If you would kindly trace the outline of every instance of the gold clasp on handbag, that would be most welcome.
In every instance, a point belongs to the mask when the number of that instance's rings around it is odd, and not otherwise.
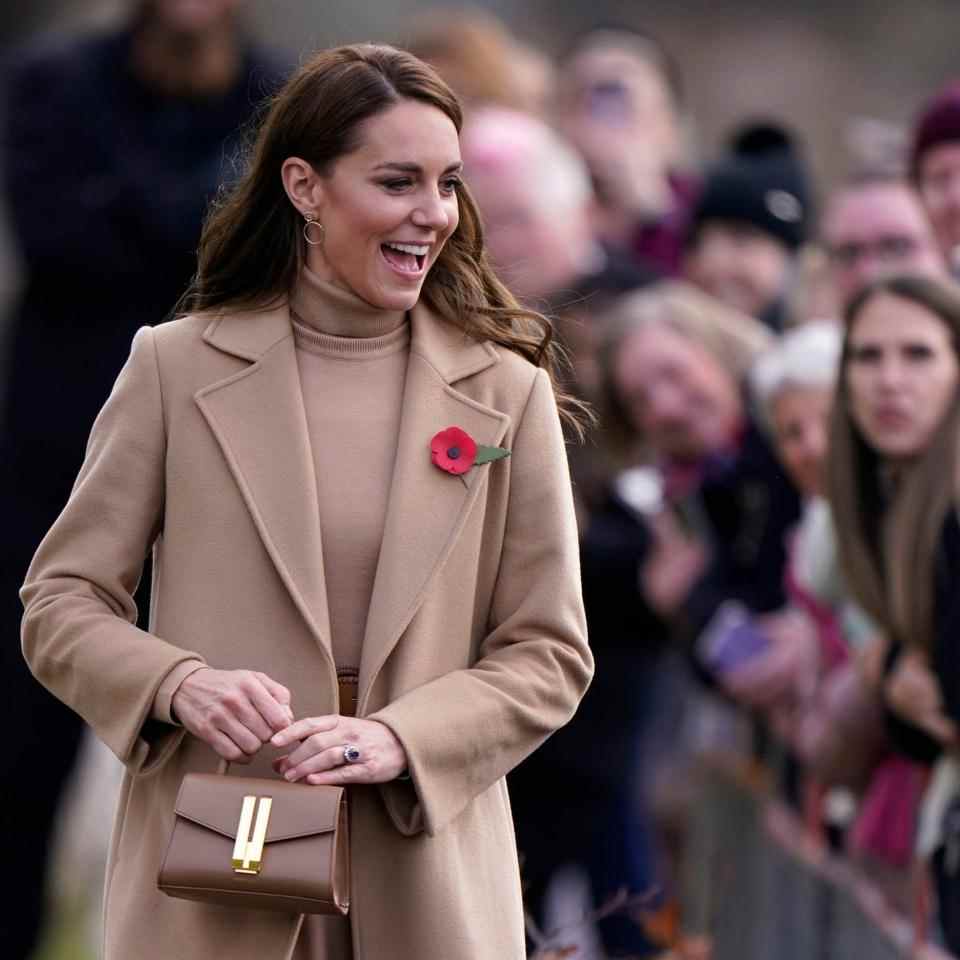
[[[257,797],[251,795],[244,796],[232,860],[234,873],[249,875],[258,875],[261,869],[263,851],[273,798],[267,797]],[[257,812],[255,825],[251,836],[250,829],[253,822],[255,808]]]

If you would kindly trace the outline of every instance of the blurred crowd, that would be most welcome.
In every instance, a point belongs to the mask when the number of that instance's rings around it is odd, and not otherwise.
[[[554,57],[521,41],[489,13],[435,10],[411,27],[404,45],[436,66],[467,105],[462,141],[465,176],[483,214],[488,250],[501,276],[525,304],[550,315],[569,359],[566,384],[595,414],[583,443],[571,436],[570,459],[581,530],[583,586],[597,675],[577,715],[509,778],[534,952],[550,950],[549,899],[566,867],[581,871],[604,955],[648,957],[684,949],[683,904],[679,882],[698,763],[705,753],[776,769],[776,790],[819,841],[866,872],[895,908],[910,911],[923,884],[937,895],[925,926],[932,938],[960,951],[960,769],[953,760],[960,709],[960,658],[953,619],[960,574],[960,529],[956,522],[960,297],[960,85],[933,92],[916,110],[903,158],[854,156],[838,183],[814,183],[802,136],[787,117],[745,117],[714,157],[695,156],[680,64],[654,38],[632,26],[607,24],[582,33]],[[234,172],[230,163],[260,100],[285,73],[285,59],[250,42],[238,24],[239,0],[143,0],[122,29],[18,50],[6,63],[3,186],[25,279],[8,326],[0,462],[7,542],[2,587],[7,640],[18,635],[17,591],[33,550],[67,498],[88,431],[139,326],[167,318],[190,277],[204,207]],[[3,792],[10,800],[8,852],[20,886],[6,955],[28,958],[41,928],[51,836],[83,737],[80,721],[38,688],[11,641],[1,648],[19,740],[4,753]]]

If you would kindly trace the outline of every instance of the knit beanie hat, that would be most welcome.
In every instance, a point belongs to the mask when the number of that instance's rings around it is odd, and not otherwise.
[[[732,138],[729,155],[707,172],[702,192],[691,219],[688,243],[694,243],[701,227],[706,221],[715,220],[747,223],[769,234],[793,251],[800,247],[809,235],[812,212],[811,192],[805,165],[798,149],[786,131],[776,125],[763,123],[747,126]]]
[[[916,180],[919,175],[921,162],[924,154],[933,147],[947,142],[960,142],[960,83],[955,82],[939,92],[923,109],[915,126],[910,159],[910,174]]]

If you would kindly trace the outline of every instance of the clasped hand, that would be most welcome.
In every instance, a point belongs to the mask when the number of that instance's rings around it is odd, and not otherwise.
[[[945,746],[955,747],[958,741],[957,728],[945,711],[939,681],[924,654],[912,649],[902,652],[884,685],[884,693],[888,706],[905,721],[922,729]]]
[[[247,763],[265,744],[291,750],[273,762],[274,769],[290,782],[305,780],[309,784],[368,784],[386,782],[399,776],[407,768],[407,758],[403,747],[390,729],[378,721],[335,715],[294,719],[289,690],[263,673],[243,670],[225,671],[202,667],[188,676],[176,691],[172,706],[182,725],[192,734],[210,746],[221,757],[233,763]],[[346,764],[343,750],[349,744],[360,751],[358,762]]]

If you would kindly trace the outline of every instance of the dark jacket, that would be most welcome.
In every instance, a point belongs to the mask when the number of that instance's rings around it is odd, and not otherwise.
[[[647,528],[616,494],[609,493],[604,503],[593,514],[580,546],[584,602],[591,645],[595,660],[595,676],[572,721],[558,731],[517,769],[516,782],[554,777],[585,776],[596,782],[624,783],[633,757],[644,710],[648,705],[643,686],[650,677],[652,663],[668,640],[668,628],[648,606],[640,589],[640,570],[652,542]]]
[[[262,55],[248,50],[239,82],[223,96],[197,102],[151,93],[129,69],[131,34],[125,31],[16,52],[3,66],[2,157],[4,199],[23,266],[23,286],[5,327],[5,379],[0,400],[0,501],[3,505],[4,550],[0,566],[0,624],[5,636],[0,652],[8,724],[24,726],[0,764],[0,783],[15,830],[0,831],[7,852],[22,867],[9,909],[4,946],[8,956],[30,956],[41,924],[49,833],[80,737],[83,722],[42,688],[29,674],[17,641],[22,610],[17,593],[34,550],[63,507],[81,463],[90,428],[128,354],[138,327],[165,319],[192,276],[203,211],[230,167],[239,129],[283,70]]]
[[[13,546],[11,581],[21,581],[30,554],[65,502],[81,461],[89,429],[128,353],[135,329],[165,319],[192,276],[203,213],[232,164],[241,128],[283,73],[277,62],[249,49],[239,81],[224,95],[197,101],[154,93],[130,70],[131,33],[127,30],[19,53],[4,66],[6,99],[2,137],[4,192],[24,270],[24,285],[10,321],[0,437],[0,467],[7,542]]]
[[[650,695],[644,691],[655,659],[676,634],[649,606],[641,590],[640,572],[652,546],[652,536],[645,522],[613,492],[608,492],[600,507],[593,512],[581,545],[583,592],[591,646],[595,656],[595,677],[572,722],[556,733],[514,773],[514,782],[533,782],[549,776],[579,774],[595,781],[622,777],[633,756]],[[787,603],[783,580],[787,559],[786,536],[800,517],[800,499],[759,429],[750,424],[736,452],[707,463],[701,488],[691,497],[690,514],[713,548],[713,560],[684,605],[683,632],[691,642],[723,601],[735,597],[756,613],[772,612]]]
[[[787,603],[784,579],[788,555],[787,536],[800,519],[801,498],[782,468],[766,438],[758,426],[749,423],[737,450],[733,454],[713,459],[706,467],[698,498],[713,550],[713,558],[707,570],[693,588],[683,607],[684,622],[691,637],[698,635],[724,600],[737,599],[756,614],[776,611]]]
[[[946,715],[960,728],[960,588],[960,521],[955,510],[951,510],[944,523],[936,557],[934,587],[934,637],[931,655],[931,666],[939,682]],[[899,718],[896,714],[888,710],[886,714],[886,724],[889,736],[895,748],[915,761],[929,765],[935,762],[942,750],[940,743],[920,729]],[[902,649],[899,645],[892,645],[885,666],[886,674],[892,672]]]

